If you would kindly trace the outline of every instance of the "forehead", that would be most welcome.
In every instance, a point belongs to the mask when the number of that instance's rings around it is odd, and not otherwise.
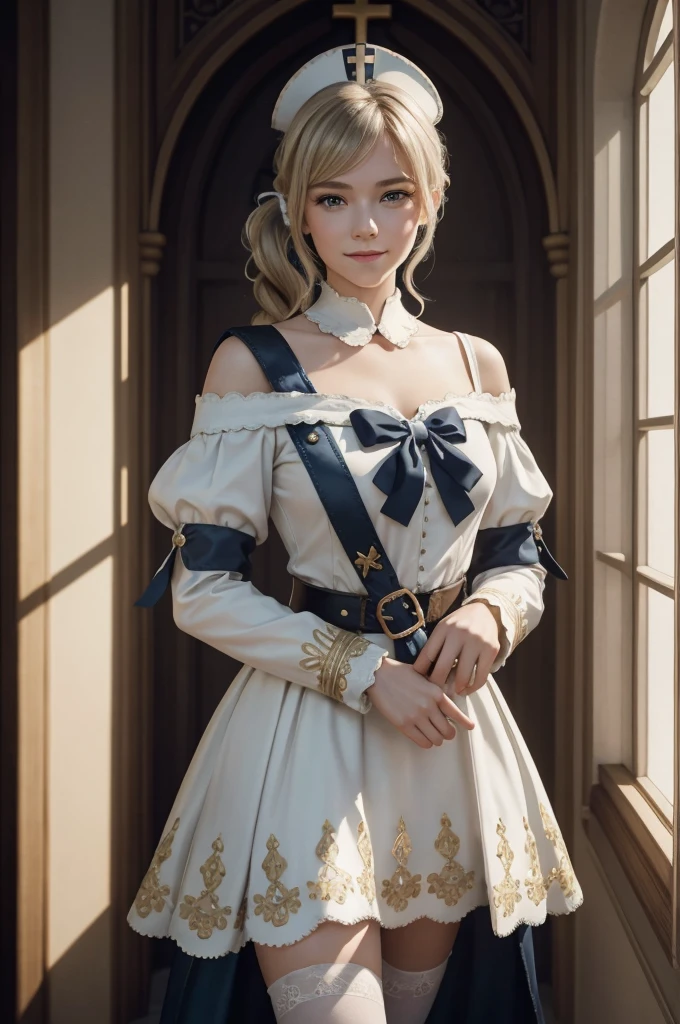
[[[403,176],[410,176],[408,161],[399,152],[388,135],[384,134],[378,140],[369,152],[360,162],[350,169],[343,170],[340,174],[333,175],[333,179],[339,179],[354,187],[372,185],[381,180]]]

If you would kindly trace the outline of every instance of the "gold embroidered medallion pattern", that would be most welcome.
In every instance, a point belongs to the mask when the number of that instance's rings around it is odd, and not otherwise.
[[[306,670],[316,672],[321,692],[341,702],[345,701],[343,695],[347,687],[347,676],[351,669],[351,659],[360,656],[368,649],[369,641],[355,633],[338,628],[328,624],[325,630],[318,628],[314,629],[313,634],[316,644],[305,642],[301,645],[302,652],[309,656],[299,662],[300,667]]]
[[[468,890],[472,889],[474,885],[474,871],[466,872],[462,865],[455,859],[460,847],[460,838],[451,829],[451,821],[445,813],[440,818],[442,827],[434,843],[435,850],[443,856],[446,862],[440,873],[433,872],[426,877],[429,884],[428,892],[436,894],[437,899],[444,899],[446,906],[454,906]]]
[[[542,802],[539,806],[546,837],[551,841],[560,855],[560,861],[559,868],[553,867],[545,879],[546,888],[554,881],[558,882],[565,896],[569,898],[575,895],[576,880],[572,865],[559,827],[547,811]]]
[[[409,900],[418,896],[421,890],[421,874],[412,875],[407,866],[408,858],[413,849],[411,840],[408,834],[403,817],[400,817],[397,829],[397,836],[392,848],[392,856],[397,860],[398,866],[390,879],[383,880],[381,895],[396,912],[406,909]]]
[[[357,845],[360,855],[365,866],[362,872],[357,878],[361,894],[369,901],[375,901],[376,897],[375,881],[374,876],[372,846],[366,828],[365,822],[361,820],[358,825],[357,830]]]
[[[135,899],[135,906],[140,917],[147,918],[152,911],[161,912],[165,906],[165,902],[170,893],[170,886],[160,884],[160,871],[162,863],[170,858],[172,851],[172,844],[180,822],[178,817],[169,831],[159,844],[153,857],[149,868],[143,879]]]
[[[289,919],[290,913],[297,913],[302,904],[299,898],[300,892],[298,887],[289,889],[280,881],[281,877],[288,865],[284,857],[278,852],[279,842],[274,834],[270,834],[266,844],[269,851],[262,863],[262,868],[270,882],[265,895],[255,894],[254,899],[256,906],[254,911],[255,915],[263,915],[264,921],[278,927],[285,925]]]
[[[199,897],[184,894],[184,899],[179,909],[181,918],[188,920],[190,930],[196,931],[199,938],[204,939],[210,938],[214,929],[223,930],[227,927],[227,917],[232,911],[232,907],[221,907],[216,892],[226,873],[220,854],[224,852],[224,846],[220,835],[212,844],[213,853],[199,869],[204,880],[205,888]]]
[[[520,884],[519,879],[512,879],[511,868],[514,858],[514,854],[506,836],[506,827],[500,818],[496,828],[497,834],[501,837],[498,845],[497,854],[504,868],[504,878],[499,884],[492,886],[495,892],[494,901],[496,908],[503,906],[503,916],[506,917],[513,913],[517,903],[521,902],[522,896],[518,891]]]
[[[536,906],[546,898],[548,885],[542,875],[536,840],[526,817],[524,817],[523,821],[527,836],[525,847],[525,852],[529,855],[530,863],[530,870],[525,880],[528,897]]]
[[[323,862],[323,866],[319,869],[317,881],[307,881],[309,899],[320,899],[326,901],[332,900],[340,904],[345,902],[348,892],[354,892],[350,874],[338,866],[336,862],[339,850],[336,840],[336,831],[327,818],[323,825],[323,832],[322,837],[316,847],[315,853]]]

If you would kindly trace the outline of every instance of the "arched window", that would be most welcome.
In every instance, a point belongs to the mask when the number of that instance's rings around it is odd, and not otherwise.
[[[676,613],[674,604],[676,469],[675,441],[676,429],[675,252],[676,238],[675,97],[672,1],[657,0],[649,19],[649,33],[642,42],[636,87],[637,147],[635,269],[634,296],[637,308],[634,326],[635,429],[633,467],[634,660],[634,727],[633,746],[635,774],[656,806],[672,827],[674,794],[675,702],[675,635]]]
[[[603,0],[594,76],[593,332],[593,536],[594,540],[592,692],[585,723],[590,776],[587,782],[589,808],[620,862],[672,965],[680,960],[680,931],[673,926],[680,912],[680,842],[675,752],[680,743],[678,647],[680,612],[676,598],[679,446],[677,433],[678,411],[678,190],[676,161],[678,112],[677,27],[673,14],[679,0],[632,0],[624,14],[618,0]],[[608,856],[595,828],[587,833],[600,856]],[[629,896],[621,888],[616,895],[625,902]]]

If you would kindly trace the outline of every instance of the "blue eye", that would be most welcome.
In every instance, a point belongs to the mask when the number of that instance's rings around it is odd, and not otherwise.
[[[396,196],[398,201],[405,197],[412,197],[414,194],[414,192],[410,192],[403,190],[395,190],[397,191],[392,191],[385,194],[384,199]]]
[[[327,208],[335,208],[335,204],[327,205],[327,200],[339,200],[344,203],[344,201],[341,196],[333,195],[320,196],[316,201],[316,205],[324,204]]]

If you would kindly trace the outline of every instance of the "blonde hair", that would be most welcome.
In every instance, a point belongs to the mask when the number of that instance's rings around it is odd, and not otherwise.
[[[404,287],[420,304],[420,316],[425,305],[413,282],[413,270],[427,255],[444,208],[444,191],[449,183],[447,153],[443,138],[406,91],[391,84],[371,81],[365,85],[350,82],[330,85],[309,98],[292,120],[275,153],[273,188],[285,196],[290,227],[285,225],[277,197],[268,198],[249,215],[245,225],[243,243],[251,252],[246,265],[246,276],[252,281],[255,298],[262,309],[252,318],[253,325],[282,321],[310,307],[316,283],[322,279],[323,264],[306,242],[301,229],[307,193],[314,183],[336,177],[362,162],[385,133],[392,141],[396,154],[406,161],[428,220],[402,271]],[[291,245],[304,271],[304,277],[288,258]],[[436,206],[431,191],[439,190],[441,201]],[[251,260],[257,269],[255,276],[249,276]]]

